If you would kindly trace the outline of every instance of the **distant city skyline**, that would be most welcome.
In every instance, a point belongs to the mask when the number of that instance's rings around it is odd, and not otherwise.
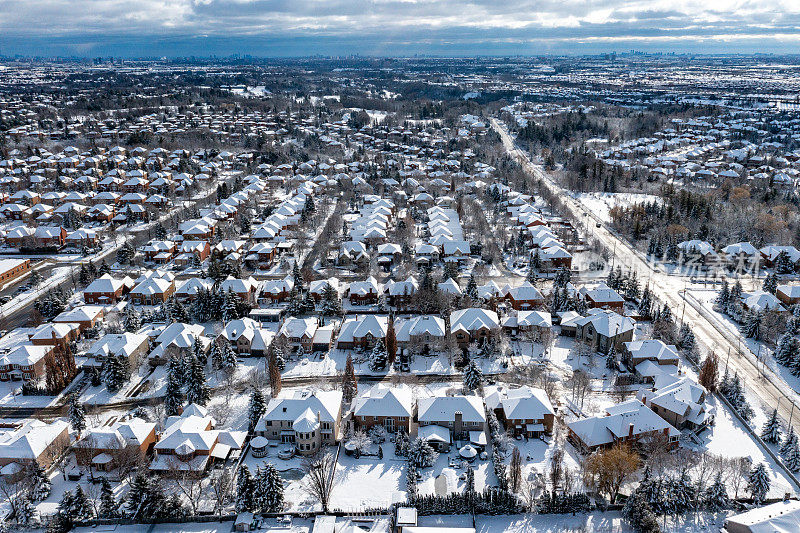
[[[525,0],[517,2],[478,0],[143,0],[134,3],[112,0],[5,0],[0,3],[0,51],[3,55],[56,56],[176,57],[245,54],[260,57],[360,54],[374,56],[394,56],[420,54],[453,56],[498,55],[585,54],[628,51],[694,53],[800,53],[800,3],[796,0],[709,0],[701,3],[687,0]]]

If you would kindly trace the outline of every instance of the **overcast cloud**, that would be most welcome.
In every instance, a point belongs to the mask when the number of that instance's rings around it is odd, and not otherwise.
[[[151,0],[126,1],[110,0],[0,0],[0,53],[34,55],[201,55],[241,53],[264,56],[361,54],[372,55],[398,55],[418,53],[462,55],[487,54],[590,53],[603,51],[636,49],[687,52],[800,52],[800,0],[524,0],[520,1],[488,0]]]

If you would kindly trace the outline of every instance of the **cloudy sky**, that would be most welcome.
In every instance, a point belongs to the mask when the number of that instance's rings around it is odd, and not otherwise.
[[[147,56],[226,55],[236,53],[263,56],[332,55],[350,54],[381,55],[434,54],[439,55],[576,54],[631,50],[722,53],[741,52],[800,53],[800,0],[320,0],[0,0],[0,53],[7,55]]]

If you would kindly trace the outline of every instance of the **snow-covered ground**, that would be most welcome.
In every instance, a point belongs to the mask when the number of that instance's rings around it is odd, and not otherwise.
[[[592,192],[590,193],[580,193],[575,195],[579,201],[589,208],[591,212],[604,222],[610,222],[609,211],[614,207],[626,207],[643,202],[660,201],[659,197],[654,195],[639,193],[610,193]]]

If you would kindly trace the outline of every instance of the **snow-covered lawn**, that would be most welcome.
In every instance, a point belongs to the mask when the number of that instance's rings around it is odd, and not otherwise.
[[[405,457],[397,457],[394,453],[394,444],[388,441],[382,444],[384,455],[383,460],[376,457],[361,457],[357,459],[344,453],[339,456],[335,478],[336,482],[332,495],[331,508],[354,512],[358,512],[370,508],[387,508],[392,502],[394,493],[400,491],[405,495],[407,462]]]
[[[767,497],[776,498],[781,497],[787,492],[794,493],[793,485],[783,474],[781,469],[761,447],[746,431],[740,422],[715,397],[709,395],[706,400],[707,405],[716,408],[715,424],[700,435],[701,445],[694,448],[729,458],[746,457],[751,459],[754,465],[763,462],[767,468],[770,478],[771,486]],[[740,496],[744,495],[745,489],[742,489]]]

